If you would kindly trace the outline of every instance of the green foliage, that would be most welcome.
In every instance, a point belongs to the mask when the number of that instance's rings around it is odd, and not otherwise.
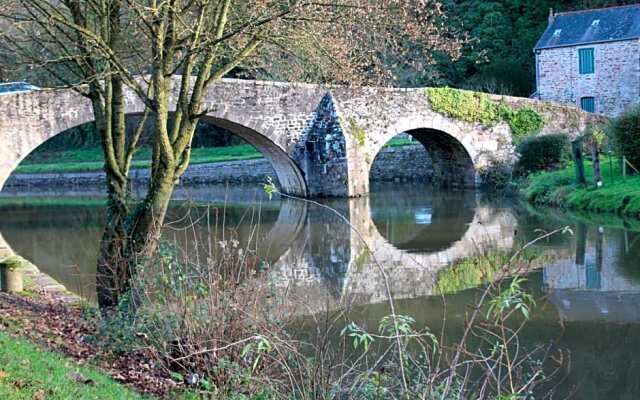
[[[455,60],[438,54],[433,55],[437,63],[433,65],[425,65],[414,72],[417,81],[403,77],[403,83],[407,83],[411,86],[450,86],[486,92],[526,97],[535,91],[535,58],[532,50],[548,24],[549,9],[553,8],[557,12],[624,4],[633,4],[633,0],[539,0],[533,1],[511,0],[492,0],[488,1],[468,0],[444,2],[447,9],[447,23],[454,30],[458,30],[467,35],[469,39],[463,47],[459,58]]]
[[[553,134],[551,135],[543,135],[526,138],[517,148],[520,158],[517,164],[516,169],[518,173],[525,174],[545,170],[557,169],[563,167],[569,162],[571,154],[569,139],[567,135],[563,134]]]
[[[529,135],[540,132],[544,125],[544,119],[537,111],[529,107],[523,107],[508,115],[508,123],[511,129],[514,142],[518,143]]]
[[[468,122],[479,123],[490,127],[500,122],[507,122],[511,129],[513,141],[517,143],[527,136],[538,132],[544,127],[544,119],[537,111],[529,107],[523,107],[515,109],[505,103],[493,100],[485,93],[443,87],[439,88],[427,88],[427,92],[432,109],[437,112]]]
[[[83,399],[139,399],[146,398],[117,383],[106,375],[86,366],[80,366],[73,361],[55,353],[40,350],[33,345],[21,339],[17,339],[0,332],[0,395],[1,399],[29,399],[44,398],[52,400]]]
[[[492,126],[501,121],[505,109],[492,100],[484,93],[455,89],[447,87],[426,89],[431,106],[434,111],[468,122],[477,122],[487,126]]]
[[[266,182],[264,183],[263,188],[264,191],[267,195],[270,201],[272,199],[273,195],[277,193],[278,191],[277,187],[272,177],[271,176],[267,176]]]
[[[2,259],[0,262],[0,269],[5,268],[9,270],[17,270],[21,268],[29,262],[22,257],[15,255]]]
[[[495,250],[490,251],[483,255],[465,258],[455,263],[448,268],[442,270],[438,273],[435,288],[435,293],[442,294],[454,293],[471,288],[477,287],[492,281],[498,278],[503,269],[509,262],[512,256],[511,252]],[[513,270],[532,268],[543,264],[550,259],[548,255],[535,249],[526,249],[520,253],[519,257],[514,263]]]
[[[349,324],[344,327],[340,334],[343,337],[351,337],[353,346],[356,350],[361,346],[365,352],[368,351],[369,346],[374,340],[371,334],[366,331],[360,327],[354,322],[350,322]]]
[[[630,163],[640,170],[640,105],[630,109],[612,121],[610,125],[609,132],[614,150],[620,155],[626,157]]]
[[[449,268],[443,270],[438,273],[435,292],[441,294],[453,293],[470,288],[479,286],[484,283],[492,281],[497,274],[509,259],[509,253],[500,251],[492,251],[483,256],[466,258],[458,262]]]
[[[508,194],[517,190],[517,186],[516,186],[512,176],[512,166],[507,162],[499,161],[495,161],[484,167],[479,170],[479,176],[480,174],[482,188],[486,190],[490,193]]]
[[[487,318],[493,317],[496,321],[504,318],[512,310],[519,311],[525,319],[529,319],[531,307],[535,306],[535,301],[532,295],[528,293],[522,288],[522,284],[526,282],[526,278],[516,277],[510,281],[505,289],[500,290],[497,295],[490,299],[487,314]]]

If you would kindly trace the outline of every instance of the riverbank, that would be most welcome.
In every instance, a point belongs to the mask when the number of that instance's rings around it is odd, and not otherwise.
[[[593,183],[593,177],[592,166],[590,162],[585,162],[586,185],[577,185],[575,175],[575,166],[572,162],[564,169],[556,171],[542,172],[530,175],[523,183],[521,191],[526,199],[533,204],[594,212],[605,212],[640,218],[640,175],[634,175],[623,177],[619,160],[609,159],[604,157],[601,162],[603,186],[598,189]]]
[[[76,364],[69,358],[59,354],[40,349],[35,345],[25,340],[0,332],[0,398],[7,399],[39,399],[64,400],[72,398],[117,399],[140,399],[147,398],[116,382],[107,375],[92,368]]]
[[[98,344],[100,340],[97,315],[91,306],[84,306],[81,302],[70,304],[35,286],[31,287],[20,295],[0,293],[0,399],[55,399],[84,398],[107,399],[151,399],[171,393],[177,389],[177,384],[163,371],[152,364],[150,357],[142,351],[110,353]],[[177,393],[172,398],[185,398]]]
[[[251,155],[245,147],[255,150],[250,146],[244,145],[225,148],[212,148],[194,149],[194,160],[181,179],[181,184],[187,185],[212,184],[240,184],[253,183],[260,184],[266,182],[268,177],[277,177],[270,162],[258,153]],[[102,161],[87,161],[102,156],[94,151],[81,150],[77,154],[69,152],[60,153],[56,163],[34,163],[26,162],[18,167],[6,183],[5,187],[17,189],[39,187],[77,187],[82,186],[103,187],[105,180]],[[423,146],[414,142],[398,140],[381,150],[371,171],[371,178],[375,181],[430,181],[433,175],[431,160]],[[143,160],[134,165],[130,175],[131,182],[135,185],[145,184],[149,180],[150,172]],[[234,160],[221,156],[219,149],[226,149],[226,155],[235,154],[238,158]]]

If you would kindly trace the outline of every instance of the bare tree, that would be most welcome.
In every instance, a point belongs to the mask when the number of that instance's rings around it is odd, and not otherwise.
[[[6,49],[20,57],[21,62],[45,71],[61,86],[72,88],[92,100],[96,126],[102,139],[108,192],[108,222],[103,235],[98,263],[98,296],[101,309],[112,308],[129,288],[129,280],[137,265],[155,252],[168,205],[176,183],[188,167],[193,136],[199,120],[207,111],[202,104],[208,87],[235,69],[258,71],[283,79],[350,84],[390,82],[390,73],[380,65],[384,53],[390,51],[400,55],[406,42],[456,54],[460,43],[447,32],[439,0],[339,0],[316,1],[294,0],[12,0],[12,5],[0,10],[12,29],[1,38]],[[151,118],[154,123],[152,170],[147,196],[140,203],[131,202],[129,194],[129,172],[145,120]],[[126,135],[124,95],[126,87],[136,93],[147,109],[134,135]]]

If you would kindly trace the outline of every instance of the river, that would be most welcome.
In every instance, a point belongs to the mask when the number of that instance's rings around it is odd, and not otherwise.
[[[496,251],[511,251],[545,233],[569,225],[572,233],[560,233],[536,243],[533,248],[553,257],[541,268],[529,273],[527,286],[536,296],[537,304],[522,337],[529,343],[551,343],[571,357],[556,395],[562,398],[572,394],[579,399],[605,399],[640,398],[640,281],[640,221],[626,221],[614,216],[589,215],[534,208],[514,201],[488,199],[473,191],[444,192],[413,184],[377,184],[370,196],[354,199],[334,199],[321,201],[324,206],[276,196],[270,200],[258,186],[194,186],[177,190],[164,237],[187,248],[193,245],[185,231],[196,232],[207,241],[238,240],[240,246],[254,246],[257,258],[269,265],[268,272],[278,287],[303,293],[310,313],[349,303],[354,318],[364,325],[374,326],[386,313],[387,296],[380,270],[371,260],[368,247],[385,270],[400,313],[415,317],[418,325],[438,331],[445,316],[447,334],[456,337],[462,329],[467,308],[474,302],[482,284],[480,278],[452,274],[449,268],[456,261]],[[100,193],[89,190],[35,191],[3,192],[0,209],[0,233],[7,245],[71,290],[89,299],[95,298],[95,266],[98,244],[105,218]],[[351,222],[348,226],[336,211]]]

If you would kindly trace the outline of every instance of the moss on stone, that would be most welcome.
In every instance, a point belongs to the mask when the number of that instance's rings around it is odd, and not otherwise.
[[[0,269],[5,268],[9,270],[17,270],[23,268],[23,267],[27,262],[25,259],[19,256],[15,255],[13,255],[0,260]]]
[[[510,113],[507,121],[511,129],[512,135],[515,142],[519,142],[527,136],[532,134],[539,133],[544,126],[544,119],[537,111],[532,108],[524,106]]]
[[[515,109],[505,102],[493,100],[485,93],[443,87],[439,88],[426,88],[427,94],[433,110],[451,117],[468,122],[477,123],[490,127],[500,122],[505,122],[510,126],[513,140],[517,142],[528,135],[538,133],[544,126],[544,119],[540,113],[534,109],[526,106]]]
[[[361,271],[364,266],[370,263],[371,259],[371,255],[369,250],[368,248],[364,248],[357,256],[354,262],[355,270],[357,271]]]
[[[349,122],[349,126],[351,134],[354,138],[356,142],[359,146],[363,146],[365,145],[366,137],[366,133],[364,129],[358,125],[354,119],[350,117]]]

